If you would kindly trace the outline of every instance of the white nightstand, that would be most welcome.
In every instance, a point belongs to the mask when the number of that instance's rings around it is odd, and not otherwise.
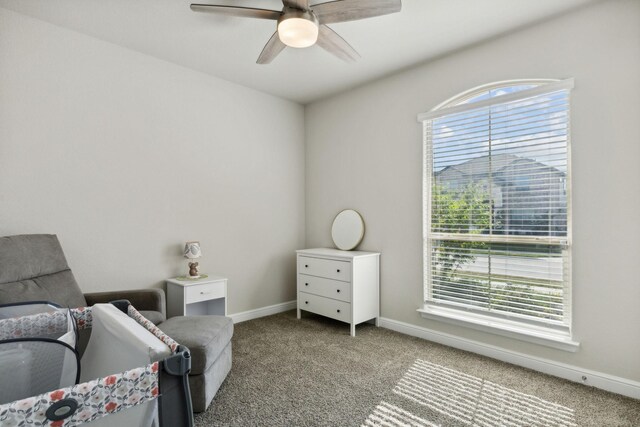
[[[226,316],[227,310],[226,296],[227,294],[227,279],[223,277],[211,276],[196,280],[187,280],[169,279],[166,281],[167,287],[167,317],[202,315],[219,315]]]

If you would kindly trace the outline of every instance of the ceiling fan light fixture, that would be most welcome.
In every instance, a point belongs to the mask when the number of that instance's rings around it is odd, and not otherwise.
[[[323,0],[313,0],[314,5],[309,4],[312,0],[281,0],[283,7],[281,11],[277,10],[237,6],[213,4],[200,4],[194,3],[190,5],[191,10],[198,12],[205,12],[229,16],[277,21],[277,30],[271,36],[263,48],[256,62],[258,64],[268,64],[287,47],[300,48],[305,48],[315,44],[344,61],[349,62],[357,60],[360,56],[352,46],[326,24],[331,24],[364,19],[395,13],[400,11],[402,7],[402,0]]]
[[[278,20],[278,37],[285,45],[296,48],[305,48],[314,45],[318,39],[319,29],[318,21],[314,14],[304,11],[295,11],[286,13]]]

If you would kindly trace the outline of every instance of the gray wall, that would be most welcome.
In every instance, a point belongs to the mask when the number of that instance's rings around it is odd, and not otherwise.
[[[203,252],[201,271],[229,277],[229,313],[235,313],[295,299],[295,265],[293,251],[304,246],[304,111],[301,106],[27,17],[0,8],[0,235],[41,232],[58,234],[70,264],[84,291],[162,286],[163,279],[187,272],[181,253],[185,240],[201,240]]]
[[[640,309],[640,282],[638,278],[640,185],[640,1],[615,1],[600,3],[391,76],[343,94],[311,104],[306,109],[306,225],[307,247],[331,246],[329,229],[334,215],[347,206],[361,211],[366,223],[366,234],[360,249],[381,250],[381,316],[527,354],[640,381]],[[467,89],[489,82],[521,78],[562,78],[575,77],[572,112],[573,216],[573,322],[575,338],[582,343],[578,353],[569,353],[420,318],[416,310],[422,303],[422,134],[416,115]]]

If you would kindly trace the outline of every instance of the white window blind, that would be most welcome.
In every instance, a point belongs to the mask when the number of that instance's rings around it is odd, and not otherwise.
[[[457,103],[419,116],[424,125],[425,158],[424,163],[425,299],[427,305],[434,304],[532,323],[568,329],[570,322],[570,239],[569,98],[573,80],[540,84],[517,84],[486,89]]]

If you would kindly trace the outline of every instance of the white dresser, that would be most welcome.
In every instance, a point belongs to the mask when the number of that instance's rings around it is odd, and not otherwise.
[[[379,267],[380,253],[357,251],[343,251],[335,249],[317,248],[318,249],[297,250],[297,317],[300,318],[302,310],[311,312],[349,323],[351,336],[355,336],[355,325],[373,319],[378,327],[380,305],[379,300]]]

